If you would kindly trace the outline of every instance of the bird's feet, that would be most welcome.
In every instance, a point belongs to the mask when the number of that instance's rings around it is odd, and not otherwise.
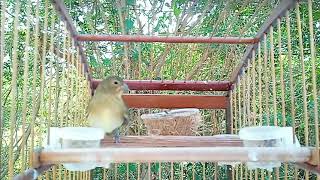
[[[114,135],[115,143],[118,143],[116,144],[120,143],[120,134],[119,129],[114,130],[114,134],[113,132]]]
[[[120,143],[120,137],[118,136],[116,137],[115,138],[115,142],[116,144]]]

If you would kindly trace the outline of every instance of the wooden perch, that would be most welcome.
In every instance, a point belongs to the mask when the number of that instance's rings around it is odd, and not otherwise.
[[[222,146],[237,147],[235,146],[242,147],[242,141],[238,138],[233,137],[229,137],[201,136],[126,136],[121,138],[121,143],[117,144],[114,143],[114,139],[111,137],[104,138],[101,142],[101,146],[104,147],[213,147]]]
[[[70,163],[106,162],[124,163],[125,162],[177,162],[185,161],[194,162],[215,162],[219,161],[228,162],[257,162],[255,161],[264,162],[276,161],[287,162],[307,162],[310,158],[312,153],[312,149],[307,147],[295,148],[273,147],[197,147],[153,147],[148,148],[144,147],[128,148],[111,147],[109,148],[96,148],[74,149],[58,149],[54,150],[50,149],[44,149],[40,154],[39,162],[43,165],[49,164]]]

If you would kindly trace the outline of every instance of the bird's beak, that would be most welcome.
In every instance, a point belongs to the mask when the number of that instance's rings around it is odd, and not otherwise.
[[[122,87],[122,89],[124,93],[128,93],[130,89],[129,89],[128,85],[124,83]]]

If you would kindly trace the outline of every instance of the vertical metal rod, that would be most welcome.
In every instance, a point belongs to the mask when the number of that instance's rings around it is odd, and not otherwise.
[[[6,12],[6,1],[1,1],[1,13],[0,32],[0,97],[3,97],[3,73],[4,60],[5,52],[5,24],[6,20],[5,16]],[[0,98],[0,139],[4,138],[3,137],[3,120],[4,114],[3,116],[4,109],[2,100],[4,99]],[[0,141],[0,154],[2,154],[3,149],[2,147],[2,143],[4,142]],[[0,169],[2,169],[2,158],[0,158]],[[21,149],[24,150],[24,148]],[[29,27],[28,25],[27,28]]]
[[[162,179],[162,166],[161,168],[162,163],[160,161],[159,164],[159,179]]]
[[[234,88],[234,93],[233,98],[234,96],[233,104],[234,120],[235,125],[234,126],[234,134],[238,134],[238,119],[239,121],[238,115],[239,111],[238,106],[239,103],[237,97],[238,99],[238,86],[235,90]],[[235,180],[239,179],[238,178],[239,171],[238,173],[239,168],[238,165],[236,165],[233,171],[235,171],[234,173],[233,180],[235,176]]]
[[[35,137],[34,126],[36,119],[37,111],[37,107],[38,103],[36,95],[36,87],[38,68],[38,48],[35,48],[34,53],[33,68],[33,72],[32,91],[33,91],[32,98],[32,105],[33,103],[32,112],[32,119],[30,123],[31,125],[31,138],[30,157],[30,165],[32,166],[33,153]],[[40,1],[37,1],[36,4],[36,11],[35,15],[36,19],[35,25],[34,44],[35,47],[38,47],[39,43],[39,36],[38,38],[39,32],[39,11]]]
[[[129,163],[126,163],[126,179],[129,180]]]
[[[245,110],[247,118],[246,118],[248,122],[247,125],[248,126],[252,126],[252,122],[251,109],[250,103],[251,97],[252,96],[251,93],[251,70],[252,70],[250,61],[248,61],[248,63],[246,76],[247,77],[243,80],[246,81],[246,90],[245,95],[246,93],[245,103],[246,101],[245,106]]]
[[[12,50],[13,48],[12,55],[12,76],[11,85],[12,89],[11,96],[11,100],[10,119],[10,129],[9,140],[8,165],[8,178],[11,179],[13,178],[14,172],[14,142],[15,127],[17,122],[16,121],[17,101],[17,88],[18,68],[18,53],[17,55],[18,47],[18,38],[19,40],[18,31],[19,20],[20,6],[20,1],[17,0],[15,6],[15,15],[13,29],[13,45]]]
[[[270,37],[270,52],[271,66],[272,86],[273,108],[273,117],[274,123],[272,123],[276,126],[278,125],[277,116],[277,108],[276,89],[276,75],[275,68],[274,51],[274,39],[273,30],[273,26],[271,26],[269,31]]]
[[[287,39],[288,55],[289,73],[289,81],[290,87],[289,85],[290,90],[290,94],[291,112],[292,123],[293,135],[293,142],[295,143],[295,105],[295,96],[294,89],[293,72],[292,54],[291,36],[290,19],[289,15],[289,11],[287,11],[286,14],[286,25]]]
[[[225,111],[226,115],[226,133],[228,134],[232,134],[233,125],[232,118],[233,120],[232,115],[232,93],[230,90],[227,95],[227,107]],[[232,179],[232,167],[231,165],[227,165],[226,170],[227,177],[228,179]],[[215,170],[217,171],[216,168]]]
[[[27,18],[26,27],[26,37],[25,41],[24,60],[24,71],[23,80],[24,78],[23,87],[23,95],[22,116],[22,141],[21,154],[22,164],[21,173],[23,173],[26,169],[26,153],[25,149],[27,144],[26,130],[27,118],[27,97],[28,85],[29,65],[29,51],[28,47],[30,46],[30,18]],[[31,1],[28,1],[27,8],[27,13],[26,11],[27,16],[30,16],[31,12]]]
[[[243,124],[242,122],[242,127],[244,127],[248,125],[247,122],[247,112],[246,108],[247,108],[246,102],[247,104],[246,100],[247,90],[246,92],[247,84],[247,74],[245,74],[241,77],[243,77],[242,82],[242,104],[243,108],[242,106],[243,116],[242,115],[243,119],[242,117]]]
[[[193,161],[192,166],[192,179],[195,180],[195,165],[196,165]]]
[[[226,115],[226,133],[228,134],[232,134],[232,127],[233,125],[232,118],[231,99],[232,101],[231,97],[232,99],[231,91],[229,91],[227,95],[227,107],[225,111]]]
[[[216,161],[214,164],[214,180],[218,180],[219,172],[218,167]]]
[[[239,80],[238,87],[237,92],[238,90],[238,112],[239,116],[238,117],[239,121],[237,122],[239,122],[238,127],[238,132],[240,129],[240,127],[241,129],[243,125],[242,121],[242,117],[241,108],[242,110],[241,105],[241,90],[242,82],[240,82],[240,77],[238,78]]]
[[[118,178],[118,174],[117,170],[118,168],[117,167],[117,163],[115,163],[114,166],[114,176],[115,180],[119,179]]]
[[[183,163],[180,163],[181,168],[180,175],[181,173],[180,179],[183,180],[184,178],[184,167]]]
[[[202,171],[203,171],[202,175],[202,179],[205,180],[206,178],[206,165],[207,164],[203,163]]]
[[[148,179],[152,178],[151,177],[151,164],[152,163],[148,162]]]
[[[316,47],[314,37],[313,21],[312,2],[311,0],[308,0],[308,12],[309,20],[310,40],[311,57],[312,69],[312,93],[314,101],[314,115],[315,139],[315,146],[319,151],[319,153],[314,153],[317,155],[316,156],[315,158],[317,161],[318,166],[320,166],[320,158],[319,154],[320,154],[319,143],[319,123],[318,104],[318,91],[317,87],[316,70]],[[320,178],[320,175],[318,175],[318,178]]]
[[[137,165],[137,179],[140,179],[140,175],[141,165],[139,162]],[[139,117],[140,117],[140,116],[139,115]]]
[[[234,118],[233,123],[234,121],[234,129],[233,134],[238,134],[238,123],[239,119],[238,114],[238,101],[237,96],[238,98],[238,93],[237,89],[239,88],[235,88],[233,91],[234,95],[233,96],[233,106]]]
[[[261,126],[263,124],[262,107],[262,92],[263,94],[262,89],[262,67],[261,50],[261,44],[259,41],[258,46],[258,95],[259,93],[258,97],[259,101],[258,99],[259,109],[259,125]]]
[[[280,70],[280,77],[281,95],[281,99],[282,117],[282,126],[286,127],[286,115],[285,108],[286,110],[285,97],[285,87],[284,74],[284,70],[283,66],[284,66],[283,62],[282,53],[282,44],[281,27],[281,20],[279,17],[277,21],[278,45],[279,56]],[[288,172],[288,165],[286,162],[284,165],[284,172],[285,174],[284,179],[287,180]]]
[[[171,174],[170,179],[173,180],[174,178],[174,164],[175,163],[171,162]]]
[[[251,100],[252,111],[253,125],[255,126],[257,125],[256,118],[256,113],[257,115],[256,108],[256,83],[257,85],[256,80],[256,61],[255,57],[256,55],[256,50],[253,50],[252,55],[252,71],[251,69],[252,73],[252,101]]]
[[[268,60],[267,43],[267,34],[264,34],[264,71],[263,75],[264,75],[265,95],[265,107],[266,115],[267,125],[270,125],[269,116],[270,118],[269,109],[269,83],[268,64]]]
[[[307,92],[306,81],[305,72],[304,55],[304,51],[302,33],[301,21],[300,14],[299,6],[299,2],[297,2],[296,5],[296,10],[297,24],[298,32],[299,46],[301,69],[302,77],[302,81],[303,89],[302,87],[303,93],[303,104],[304,130],[304,137],[305,135],[304,142],[305,146],[308,146],[309,144],[309,121],[307,105]],[[306,169],[305,171],[305,179],[308,180],[309,178],[309,173]]]
[[[106,169],[102,168],[103,174],[103,180],[106,180],[107,178],[107,176]]]
[[[269,31],[270,37],[270,55],[271,63],[272,83],[272,87],[273,109],[273,125],[278,126],[277,113],[277,106],[276,89],[276,75],[275,68],[274,51],[274,43],[273,26],[271,26]],[[274,172],[276,177],[274,178],[279,179],[279,168],[275,168],[275,172]]]

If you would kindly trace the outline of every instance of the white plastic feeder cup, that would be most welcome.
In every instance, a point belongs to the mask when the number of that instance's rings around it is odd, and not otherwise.
[[[284,139],[286,135],[282,132],[284,132],[282,128],[281,127],[273,126],[257,126],[255,127],[249,127],[243,128],[239,131],[239,135],[240,139],[242,139],[245,147],[279,147],[284,146]],[[248,169],[252,170],[257,168],[266,169],[269,171],[272,171],[272,168],[280,167],[281,166],[281,162],[247,162]],[[251,152],[250,151],[249,156],[252,160],[253,161],[259,161],[259,159],[257,159],[257,152]]]
[[[104,132],[103,130],[99,128],[79,127],[64,127],[66,128],[62,128],[62,148],[99,148],[100,146],[100,140],[104,138]],[[96,163],[64,163],[63,165],[67,170],[74,171],[85,171],[93,169],[96,167]],[[82,157],[85,158],[87,157]]]
[[[48,144],[47,148],[56,149],[60,149],[61,147],[60,138],[61,140],[61,128],[57,127],[50,127],[50,134],[47,134],[48,137],[49,135],[49,146]]]

